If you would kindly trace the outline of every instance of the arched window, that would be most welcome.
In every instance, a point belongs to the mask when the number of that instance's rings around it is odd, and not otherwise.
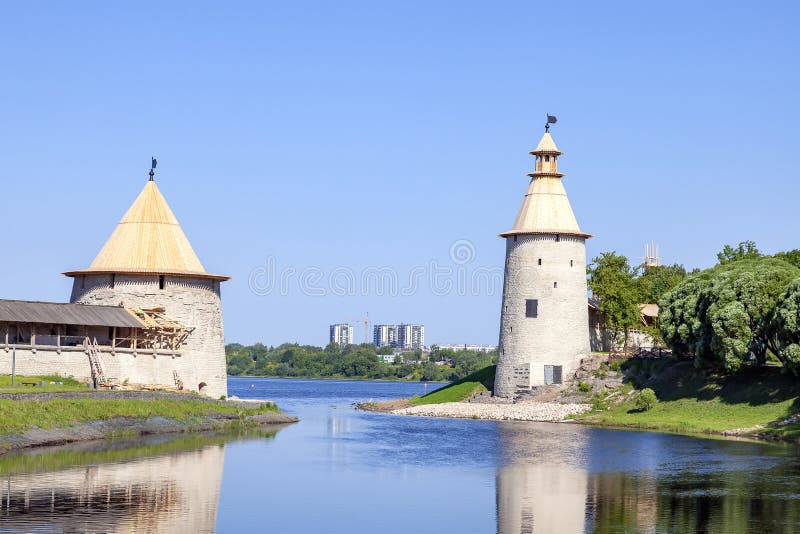
[[[549,162],[550,161],[550,157],[551,156],[547,155],[545,157],[545,162]]]

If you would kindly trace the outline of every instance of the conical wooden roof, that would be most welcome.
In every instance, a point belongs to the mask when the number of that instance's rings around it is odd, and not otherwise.
[[[592,237],[580,229],[561,179],[562,174],[554,171],[531,172],[531,180],[526,194],[511,230],[500,234],[501,237],[522,234],[565,234],[586,237]],[[532,154],[560,154],[550,134],[546,132]]]
[[[228,277],[207,273],[188,240],[175,216],[154,181],[150,180],[124,215],[114,231],[88,269],[63,273],[69,276],[80,274],[98,273],[171,274],[228,280]]]

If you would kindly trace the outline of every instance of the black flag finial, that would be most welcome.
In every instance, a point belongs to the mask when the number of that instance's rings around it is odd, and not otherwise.
[[[547,119],[545,127],[546,132],[549,132],[549,128],[551,124],[553,124],[557,123],[557,119],[556,116],[549,115],[549,114],[550,113],[546,114]]]
[[[149,173],[150,181],[154,181],[154,171],[157,166],[157,160],[155,157],[151,157],[151,169]]]

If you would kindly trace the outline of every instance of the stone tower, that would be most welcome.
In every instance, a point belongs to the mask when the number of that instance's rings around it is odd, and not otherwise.
[[[173,384],[173,372],[178,373],[186,388],[215,397],[227,395],[226,364],[220,290],[220,283],[230,277],[207,273],[191,246],[179,223],[153,180],[151,171],[151,177],[88,269],[63,273],[74,278],[71,302],[96,305],[123,305],[127,308],[164,308],[167,315],[191,329],[178,357],[139,354],[131,363],[121,357],[110,358],[109,365],[118,365],[115,369],[120,379],[128,376],[135,383]]]
[[[535,170],[529,174],[531,181],[512,229],[500,235],[507,241],[497,369],[494,390],[496,396],[511,398],[518,388],[561,382],[575,370],[583,356],[589,353],[585,239],[592,237],[580,230],[562,183],[563,174],[558,171],[558,159],[561,155],[547,128],[539,144],[531,153],[535,158]]]

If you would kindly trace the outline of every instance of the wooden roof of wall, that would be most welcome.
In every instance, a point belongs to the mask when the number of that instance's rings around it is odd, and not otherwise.
[[[133,313],[122,307],[113,306],[42,302],[10,300],[0,300],[0,321],[4,322],[96,326],[143,328],[145,325]]]

